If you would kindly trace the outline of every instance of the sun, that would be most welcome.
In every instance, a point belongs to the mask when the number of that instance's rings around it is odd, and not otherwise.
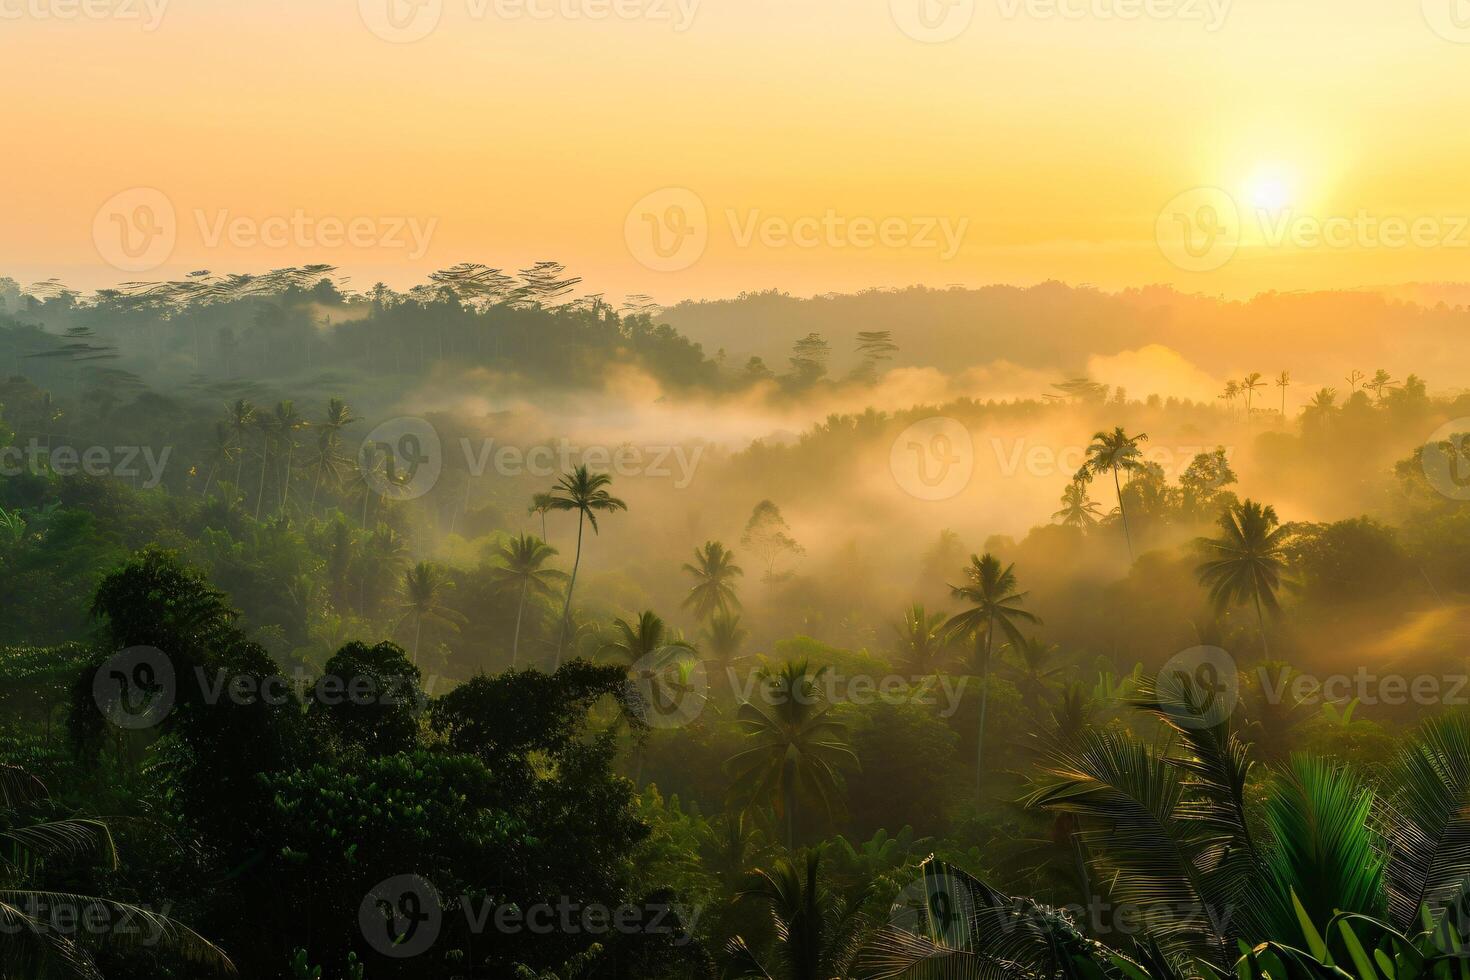
[[[1257,170],[1246,185],[1246,198],[1252,208],[1272,213],[1278,213],[1291,207],[1295,200],[1297,188],[1294,174],[1284,168],[1276,167],[1264,167]]]

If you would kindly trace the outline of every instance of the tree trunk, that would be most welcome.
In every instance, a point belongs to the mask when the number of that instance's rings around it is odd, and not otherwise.
[[[529,583],[529,578],[523,581],[523,586],[518,607],[513,644],[513,651],[512,668],[516,667],[518,663],[518,646],[524,606],[527,590]]]
[[[419,650],[422,622],[422,615],[416,616],[416,624],[412,662],[416,667]]]
[[[257,499],[254,515],[255,520],[259,521],[261,507],[263,499],[264,484],[266,480],[266,472],[268,468],[268,450],[263,452],[261,476],[259,481]]]
[[[1131,542],[1131,535],[1126,514],[1126,509],[1121,496],[1121,489],[1118,478],[1117,465],[1113,465],[1112,470],[1115,481],[1115,490],[1119,503],[1119,507],[1130,557],[1130,564],[1134,559],[1134,554]]]
[[[984,730],[987,712],[989,691],[988,680],[993,644],[994,617],[992,613],[988,618],[985,654],[981,669],[982,686],[979,719],[977,730],[976,784],[977,806],[981,799],[983,760]]]
[[[1258,622],[1263,648],[1263,653],[1268,660],[1269,658],[1269,648],[1262,608],[1258,590],[1254,597],[1256,610],[1258,617]]]
[[[563,615],[556,659],[556,666],[560,666],[563,652],[572,598],[579,567],[585,516],[585,511],[579,511],[579,523],[573,571],[568,586]]]

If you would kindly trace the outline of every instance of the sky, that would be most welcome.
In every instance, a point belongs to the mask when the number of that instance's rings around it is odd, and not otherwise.
[[[0,273],[27,282],[53,277],[86,288],[197,271],[254,271],[320,261],[342,267],[357,287],[415,284],[432,270],[468,260],[511,269],[554,258],[611,298],[647,293],[663,303],[775,287],[802,295],[879,286],[1070,282],[1116,288],[1162,282],[1211,295],[1463,280],[1470,257],[1470,129],[1463,125],[1470,79],[1470,2],[1450,0],[560,0],[0,0],[0,84],[8,95],[0,167]]]

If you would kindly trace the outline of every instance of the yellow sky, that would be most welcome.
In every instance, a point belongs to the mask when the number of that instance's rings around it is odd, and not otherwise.
[[[0,172],[0,275],[92,285],[199,270],[248,271],[308,262],[337,263],[366,283],[410,284],[432,269],[467,260],[512,267],[554,257],[614,298],[641,291],[667,301],[775,286],[803,294],[876,285],[1029,282],[1050,278],[1114,287],[1159,282],[1222,293],[1470,278],[1470,183],[1466,179],[1470,27],[1453,18],[1455,0],[977,0],[424,0],[126,0],[0,0],[0,83],[7,94]],[[1237,212],[1218,244],[1204,226],[1221,198],[1188,191],[1217,186]],[[383,39],[395,31],[426,35],[408,44]]]

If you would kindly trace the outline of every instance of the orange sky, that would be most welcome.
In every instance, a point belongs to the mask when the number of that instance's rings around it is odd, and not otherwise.
[[[644,291],[664,301],[776,286],[803,294],[876,285],[1026,282],[1055,278],[1114,287],[1160,281],[1213,294],[1470,278],[1469,132],[1464,125],[1470,43],[1448,0],[1346,0],[636,0],[72,0],[0,0],[0,82],[8,95],[0,179],[0,274],[90,286],[201,269],[248,271],[308,262],[338,263],[363,287],[376,278],[407,286],[432,269],[471,259],[510,268],[556,257],[612,298]]]

